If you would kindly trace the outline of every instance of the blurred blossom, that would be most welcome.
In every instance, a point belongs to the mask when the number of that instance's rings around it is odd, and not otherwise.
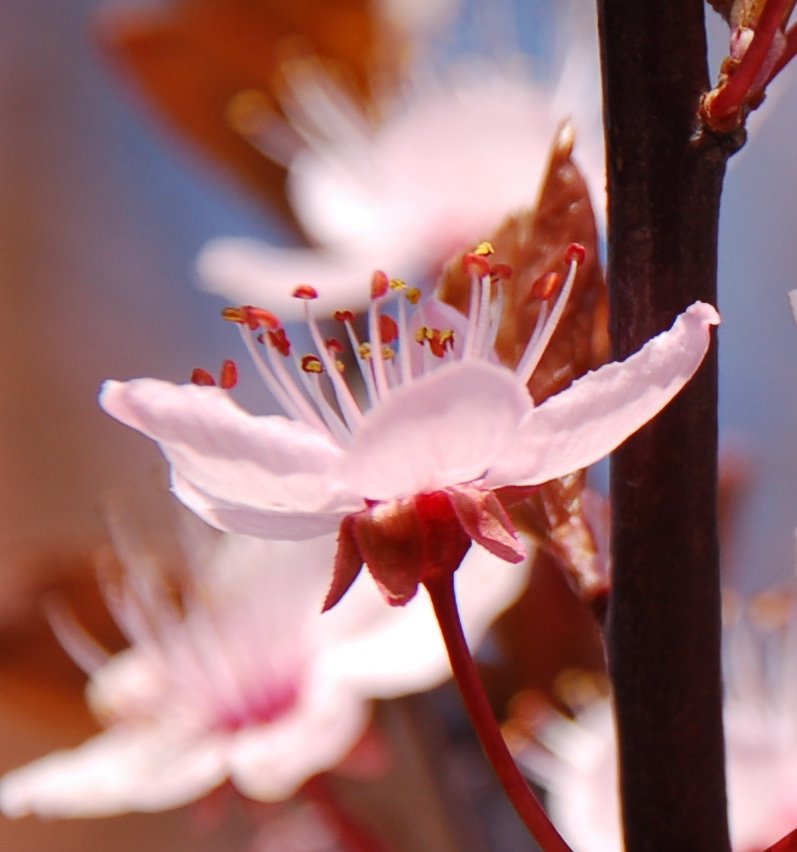
[[[794,591],[767,593],[753,601],[744,617],[731,611],[732,624],[726,628],[726,694],[724,715],[731,838],[734,852],[755,852],[768,847],[797,827],[797,672],[794,662],[797,651],[797,620],[794,609]],[[615,735],[610,700],[602,700],[579,711],[572,720],[558,714],[533,733],[542,746],[528,747],[517,756],[529,775],[548,791],[548,809],[555,823],[576,852],[614,852],[622,848],[617,781]]]
[[[325,309],[364,307],[362,284],[376,267],[387,267],[394,275],[422,282],[433,281],[451,254],[485,238],[508,215],[533,203],[545,166],[549,146],[563,120],[570,119],[581,138],[580,155],[598,210],[604,209],[604,178],[598,92],[597,43],[591,15],[580,9],[577,26],[564,44],[547,79],[533,76],[510,44],[502,46],[501,64],[473,55],[438,73],[419,68],[400,94],[382,96],[368,116],[315,62],[286,66],[282,107],[286,120],[264,115],[254,139],[269,156],[286,164],[288,200],[313,248],[278,248],[252,239],[220,238],[209,243],[198,260],[200,273],[209,289],[239,303],[268,304],[289,320],[296,307],[289,296],[296,284],[309,280],[319,285]]]
[[[291,359],[290,341],[274,314],[253,307],[226,312],[237,323],[262,376],[290,417],[252,417],[235,404],[224,389],[143,379],[105,383],[100,402],[109,414],[158,441],[172,468],[172,488],[182,501],[212,525],[236,532],[267,537],[303,539],[340,529],[333,583],[325,606],[334,606],[366,563],[390,603],[407,602],[431,572],[455,570],[472,540],[503,559],[521,562],[526,553],[500,499],[506,487],[538,485],[585,467],[600,459],[651,418],[683,387],[701,362],[718,316],[713,307],[695,302],[673,325],[625,361],[602,366],[535,407],[526,387],[556,329],[585,253],[577,244],[567,250],[568,275],[554,300],[559,278],[547,276],[534,295],[543,303],[535,329],[514,370],[498,364],[493,348],[501,315],[500,279],[512,274],[504,264],[489,265],[489,244],[463,258],[472,281],[469,316],[430,299],[408,318],[407,302],[416,303],[418,293],[378,272],[374,277],[368,321],[370,343],[360,344],[348,312],[338,313],[359,364],[370,406],[359,405],[336,360],[343,344],[323,340],[312,314],[313,287],[299,288],[317,353]],[[398,295],[397,321],[383,311],[393,295]]]
[[[369,699],[393,697],[437,685],[449,674],[447,658],[431,608],[424,598],[403,609],[386,609],[372,583],[357,584],[345,604],[332,613],[319,614],[335,544],[331,536],[298,543],[225,536],[216,544],[209,559],[198,558],[179,589],[179,606],[166,578],[147,565],[148,554],[123,553],[129,562],[118,591],[107,600],[131,647],[110,658],[75,624],[63,615],[56,620],[63,642],[90,673],[88,702],[108,729],[73,751],[58,752],[8,774],[0,784],[0,807],[10,817],[33,813],[50,817],[104,816],[132,810],[153,811],[177,807],[205,794],[228,778],[245,796],[269,802],[288,798],[313,775],[334,768],[361,738],[369,717]],[[507,566],[483,551],[472,552],[459,589],[465,626],[472,643],[479,641],[491,620],[517,596],[526,578],[525,570]]]

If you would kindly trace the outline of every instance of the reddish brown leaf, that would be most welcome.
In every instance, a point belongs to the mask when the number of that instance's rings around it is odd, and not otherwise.
[[[247,139],[242,107],[256,102],[261,117],[278,108],[274,94],[283,60],[309,54],[320,59],[335,77],[341,68],[343,79],[362,95],[366,92],[369,73],[398,62],[398,50],[378,41],[366,0],[345,0],[331,5],[320,0],[300,0],[290,3],[266,0],[174,0],[158,8],[105,13],[97,32],[100,43],[122,74],[132,80],[161,118],[184,139],[230,173],[259,200],[278,205],[282,213],[293,219],[283,193],[284,170],[258,151]]]
[[[512,278],[504,284],[504,312],[497,342],[498,355],[509,365],[516,364],[533,330],[541,303],[530,295],[534,283],[548,272],[566,273],[564,255],[568,245],[576,241],[586,247],[586,260],[579,270],[575,286],[564,315],[529,385],[533,398],[537,404],[568,386],[574,379],[606,362],[609,354],[607,293],[599,262],[597,232],[586,184],[572,158],[573,133],[566,125],[555,140],[548,169],[536,207],[509,217],[490,240],[496,253],[489,258],[491,264],[504,263],[512,267]],[[440,284],[439,296],[463,311],[467,311],[470,283],[462,268],[462,255],[448,263]]]

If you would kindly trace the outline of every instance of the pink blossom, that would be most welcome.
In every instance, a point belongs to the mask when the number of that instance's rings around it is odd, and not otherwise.
[[[144,379],[105,383],[100,402],[112,416],[158,441],[172,468],[172,489],[183,502],[213,526],[250,535],[300,539],[340,530],[333,585],[326,606],[336,603],[365,562],[391,604],[407,602],[430,571],[454,571],[472,540],[506,561],[521,562],[526,553],[500,500],[506,486],[534,486],[590,465],[610,452],[665,406],[694,373],[707,350],[710,326],[720,322],[715,309],[697,302],[677,318],[672,328],[656,337],[624,362],[605,365],[536,407],[526,386],[552,335],[574,281],[582,249],[576,246],[569,255],[570,272],[554,305],[546,301],[528,347],[514,369],[498,364],[492,348],[500,315],[500,286],[493,300],[498,270],[477,254],[465,256],[473,280],[469,317],[429,300],[410,318],[404,296],[415,297],[403,284],[376,273],[368,320],[370,344],[359,343],[349,314],[338,313],[357,358],[369,404],[359,403],[335,360],[341,343],[325,343],[312,315],[313,288],[299,287],[316,353],[299,358],[291,353],[286,334],[274,316],[257,308],[233,312],[263,378],[289,416],[251,417],[221,389]],[[396,320],[384,315],[385,304],[398,292]],[[395,337],[396,350],[385,351],[385,343]]]
[[[493,233],[506,216],[534,204],[550,148],[561,124],[569,119],[580,136],[579,156],[598,209],[603,210],[605,181],[602,155],[596,47],[584,32],[567,46],[568,62],[552,85],[536,81],[517,63],[503,67],[473,57],[441,78],[428,73],[419,77],[406,96],[378,106],[383,119],[376,127],[317,69],[296,69],[290,77],[290,96],[285,105],[291,123],[279,137],[297,133],[303,143],[280,157],[289,165],[287,190],[291,206],[314,248],[280,248],[247,238],[217,238],[206,246],[199,259],[199,272],[207,288],[239,303],[268,304],[286,320],[297,309],[290,296],[297,281],[310,280],[318,286],[322,306],[330,311],[343,304],[358,310],[366,303],[360,284],[376,267],[387,266],[396,276],[415,281],[435,280],[444,262],[453,254]],[[276,118],[264,143],[266,151],[273,150]]]
[[[765,849],[797,827],[797,686],[794,663],[797,622],[793,616],[776,630],[771,623],[763,630],[754,628],[750,619],[742,619],[726,632],[726,670],[727,692],[724,710],[730,832],[734,852],[755,852]],[[548,790],[547,805],[553,821],[575,852],[614,852],[623,848],[620,821],[615,734],[610,701],[601,700],[584,708],[573,720],[557,715],[537,734],[546,749],[534,747],[516,755],[528,775]]]
[[[422,597],[404,609],[386,608],[372,583],[356,583],[344,604],[323,616],[318,611],[328,584],[328,567],[336,545],[330,536],[306,542],[286,542],[227,536],[213,549],[212,558],[196,565],[183,589],[184,611],[179,613],[163,580],[147,572],[145,555],[135,553],[120,594],[108,598],[120,627],[132,646],[110,659],[72,622],[61,625],[62,640],[91,673],[87,700],[107,729],[75,750],[54,753],[5,776],[0,783],[0,809],[11,818],[33,813],[49,817],[103,816],[134,810],[168,810],[200,797],[229,778],[240,792],[252,798],[271,801],[290,797],[311,775],[334,768],[358,741],[369,719],[369,699],[391,697],[432,687],[450,675],[447,658],[429,602]],[[475,549],[459,584],[464,620],[472,642],[478,643],[491,620],[519,594],[527,574]]]

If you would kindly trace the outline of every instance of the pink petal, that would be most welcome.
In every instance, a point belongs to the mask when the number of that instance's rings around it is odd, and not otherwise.
[[[197,488],[172,469],[172,490],[183,503],[207,523],[220,530],[256,537],[294,541],[309,539],[336,531],[348,511],[294,511],[280,507],[255,508],[223,500]]]
[[[450,677],[450,665],[428,595],[420,593],[403,607],[387,607],[370,576],[362,575],[335,609],[324,615],[325,625],[336,632],[336,641],[325,644],[325,665],[335,669],[336,674],[363,695],[380,698],[389,698],[430,688]],[[492,621],[515,600],[525,586],[529,571],[527,565],[510,565],[478,546],[472,546],[464,557],[461,567],[454,574],[460,613],[469,646],[475,650]],[[375,617],[362,617],[373,612]]]
[[[526,550],[505,510],[493,492],[470,488],[452,488],[447,492],[461,524],[466,533],[475,541],[487,550],[500,558],[512,563],[518,563],[526,558]]]
[[[526,415],[515,438],[491,467],[483,484],[488,487],[540,484],[587,466],[608,454],[659,412],[683,387],[700,365],[710,342],[710,326],[719,324],[719,316],[712,306],[697,301],[677,318],[672,328],[649,341],[641,350],[622,362],[611,363],[585,376]]]
[[[343,495],[326,474],[341,454],[340,448],[325,434],[304,424],[276,416],[258,417],[250,415],[234,403],[227,393],[217,388],[177,385],[152,379],[138,379],[123,383],[111,381],[105,383],[100,396],[101,405],[109,414],[157,441],[179,478],[189,483],[199,492],[223,503],[263,510],[334,511],[359,508],[360,503],[349,495]]]
[[[154,725],[134,728],[119,726],[100,734],[74,750],[57,752],[7,774],[0,783],[0,808],[7,816],[16,817],[31,813],[46,817],[99,817],[133,811],[157,811],[170,809],[192,801],[220,784],[227,774],[224,738],[205,735],[200,739],[192,739],[183,731]]]
[[[238,790],[250,798],[266,801],[278,801],[288,798],[310,777],[320,772],[331,769],[345,757],[363,733],[370,715],[369,703],[346,683],[322,670],[314,670],[304,686],[300,703],[295,710],[271,723],[242,729],[235,738],[230,759],[232,780]]]
[[[466,361],[444,365],[433,372],[390,393],[387,400],[367,414],[362,427],[356,432],[340,466],[340,478],[349,489],[368,499],[386,500],[423,492],[430,492],[482,477],[514,432],[531,403],[526,389],[508,369],[478,361]]]

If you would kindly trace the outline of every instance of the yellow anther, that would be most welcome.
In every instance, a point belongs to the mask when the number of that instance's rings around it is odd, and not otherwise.
[[[390,289],[394,292],[399,292],[403,291],[407,289],[407,285],[405,281],[401,279],[397,278],[392,278],[389,283]]]
[[[358,348],[358,356],[364,360],[370,360],[371,356],[371,346],[369,342],[365,342],[360,344]]]
[[[301,359],[301,367],[304,372],[309,373],[314,373],[319,374],[323,372],[323,366],[321,361],[316,355],[308,354]]]
[[[413,305],[417,304],[420,300],[421,296],[421,292],[419,288],[412,287],[406,290],[404,294],[408,302]]]
[[[383,359],[388,361],[392,360],[395,356],[395,352],[391,347],[387,346],[383,346],[382,353]]]
[[[494,254],[495,250],[492,244],[488,241],[482,241],[475,247],[472,253],[479,256],[488,256]]]

